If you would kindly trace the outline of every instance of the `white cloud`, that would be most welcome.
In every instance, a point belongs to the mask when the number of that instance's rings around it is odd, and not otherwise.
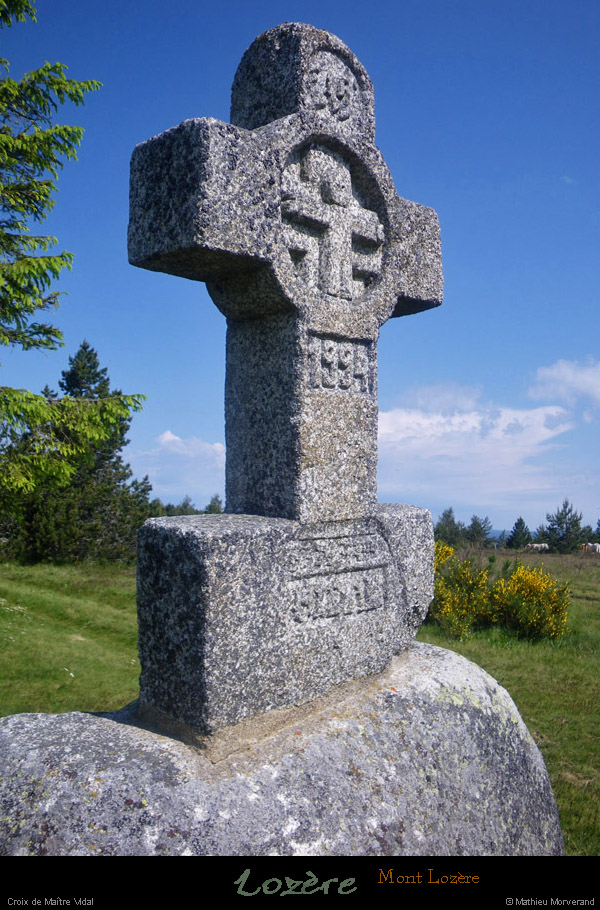
[[[548,367],[540,367],[537,371],[535,384],[530,387],[528,394],[533,398],[538,400],[549,399],[560,400],[572,406],[580,398],[589,398],[595,405],[600,405],[600,363],[590,359],[586,364],[575,361],[560,360]]]
[[[464,407],[468,397],[459,389],[454,409],[446,401],[445,409],[399,408],[379,414],[379,498],[397,497],[423,503],[463,504],[477,512],[477,504],[503,509],[511,498],[519,502],[526,500],[538,507],[539,503],[557,495],[557,479],[547,456],[558,448],[557,437],[574,427],[569,412],[557,405],[523,409],[487,405]]]
[[[468,410],[476,407],[477,402],[481,396],[481,387],[462,386],[454,382],[449,382],[424,386],[408,391],[403,397],[403,401],[409,401],[413,407],[427,411],[437,411],[443,413],[459,410]]]
[[[198,507],[204,506],[216,492],[221,494],[224,488],[225,446],[221,443],[209,443],[197,437],[182,438],[176,435],[170,430],[166,430],[156,438],[157,445],[151,449],[134,453],[131,458],[131,464],[136,476],[148,475],[153,487],[153,494],[166,502],[179,502],[185,495],[189,495]]]
[[[208,443],[197,437],[192,437],[184,439],[167,430],[158,437],[157,441],[162,449],[172,454],[183,456],[188,458],[214,460],[215,464],[223,468],[225,464],[225,448],[223,444],[219,443]]]

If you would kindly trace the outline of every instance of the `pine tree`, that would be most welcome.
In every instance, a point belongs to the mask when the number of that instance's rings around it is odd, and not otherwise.
[[[473,515],[470,523],[465,533],[466,540],[472,545],[476,547],[485,547],[490,539],[492,528],[491,522],[487,516],[482,519],[478,515]]]
[[[111,436],[98,444],[92,444],[80,455],[78,467],[70,483],[59,490],[51,483],[39,483],[32,492],[21,498],[22,508],[19,525],[10,536],[10,553],[20,559],[34,561],[53,559],[74,561],[89,558],[118,559],[129,560],[135,555],[135,531],[150,514],[149,497],[151,486],[147,476],[141,481],[133,480],[130,466],[124,463],[121,452],[126,443],[129,420],[123,419],[113,429]],[[69,369],[63,372],[59,385],[62,391],[84,400],[108,399],[113,395],[107,369],[101,367],[96,351],[85,340],[75,355],[69,358]]]
[[[435,539],[454,547],[460,546],[464,541],[465,525],[461,522],[456,520],[454,515],[453,508],[451,507],[443,511],[434,528]]]
[[[581,544],[581,528],[582,514],[576,512],[573,505],[565,498],[561,507],[554,513],[547,513],[546,518],[548,523],[547,528],[548,542],[552,552],[567,553],[577,551]]]
[[[59,386],[65,395],[82,398],[107,398],[110,393],[110,384],[107,368],[101,368],[97,353],[85,339],[75,355],[69,358],[69,369],[62,372]]]
[[[507,548],[514,549],[524,549],[532,540],[531,534],[523,518],[519,517],[515,523],[509,536],[506,543]]]
[[[75,355],[69,358],[69,369],[62,372],[59,387],[66,395],[79,400],[106,401],[123,394],[120,390],[110,390],[110,382],[107,368],[101,368],[97,352],[85,339]],[[120,418],[113,426],[106,439],[93,447],[94,462],[97,468],[103,463],[120,460],[120,451],[127,443],[126,435],[130,427],[131,416]]]

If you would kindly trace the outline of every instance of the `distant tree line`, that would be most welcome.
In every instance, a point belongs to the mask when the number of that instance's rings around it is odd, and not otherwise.
[[[455,518],[454,511],[452,506],[444,511],[437,521],[434,530],[436,540],[447,544],[455,548],[471,546],[478,547],[484,547],[490,544],[492,539],[492,525],[488,517],[482,518],[474,514],[468,526]]]
[[[452,507],[445,510],[439,517],[434,529],[435,540],[459,549],[471,547],[481,548],[497,545],[516,550],[524,549],[531,543],[547,543],[550,552],[567,553],[575,552],[587,543],[600,542],[600,517],[594,530],[591,525],[582,525],[582,513],[578,513],[569,500],[565,499],[560,507],[553,513],[546,513],[546,524],[542,524],[532,533],[521,516],[519,517],[508,535],[504,532],[497,538],[493,538],[491,523],[487,517],[482,518],[474,514],[469,525],[456,519]]]
[[[76,466],[70,479],[40,476],[32,490],[0,490],[0,535],[2,556],[29,562],[48,560],[61,561],[78,561],[86,559],[129,560],[135,557],[137,529],[150,517],[222,512],[220,496],[214,495],[205,509],[196,509],[188,495],[177,505],[165,504],[158,498],[150,499],[152,487],[148,477],[138,480],[133,478],[131,469],[122,456],[132,418],[122,417],[100,441],[90,441],[70,459]],[[78,402],[108,400],[122,393],[111,389],[107,369],[101,367],[96,351],[84,340],[74,357],[69,357],[69,368],[61,373],[59,388],[64,397]],[[7,460],[16,458],[21,450],[27,451],[28,441],[26,433],[3,445],[3,453]],[[47,402],[61,401],[59,393],[46,386],[41,393]]]
[[[164,504],[158,497],[149,502],[149,513],[148,517],[163,517],[202,514],[219,514],[223,512],[223,507],[221,499],[219,495],[215,494],[204,509],[197,509],[194,505],[190,497],[186,495],[178,505],[170,504]]]

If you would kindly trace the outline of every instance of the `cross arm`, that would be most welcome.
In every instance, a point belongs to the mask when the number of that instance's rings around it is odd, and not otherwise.
[[[131,159],[130,200],[130,218],[128,234],[129,261],[137,266],[206,282],[268,261],[272,242],[272,221],[277,209],[262,152],[250,132],[211,118],[199,118],[189,120],[137,146]]]
[[[391,316],[396,317],[417,313],[441,305],[443,298],[443,280],[440,230],[438,216],[434,210],[398,197],[394,214],[392,232],[396,241],[393,254],[397,260],[398,272],[401,276],[401,286],[394,309]]]

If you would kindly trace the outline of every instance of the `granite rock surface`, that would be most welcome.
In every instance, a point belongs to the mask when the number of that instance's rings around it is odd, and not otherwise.
[[[133,707],[113,715],[18,715],[0,720],[0,855],[377,855],[479,856],[488,855],[561,855],[564,850],[555,802],[542,758],[508,694],[481,669],[450,651],[415,643],[382,673],[338,688],[304,706],[269,712],[190,744],[140,727]]]

